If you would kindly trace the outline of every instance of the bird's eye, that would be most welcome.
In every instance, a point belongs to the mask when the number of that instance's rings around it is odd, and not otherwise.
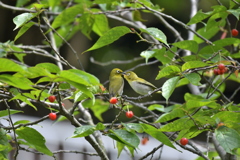
[[[125,74],[128,76],[130,76],[130,73]]]
[[[119,70],[117,70],[117,73],[121,73],[121,71]]]

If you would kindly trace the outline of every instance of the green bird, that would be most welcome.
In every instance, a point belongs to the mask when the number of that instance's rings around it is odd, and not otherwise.
[[[141,95],[145,95],[150,93],[152,91],[158,88],[149,82],[143,79],[138,77],[135,73],[131,71],[128,71],[123,73],[124,77],[128,82],[132,89],[137,93]],[[161,93],[159,90],[157,93]]]
[[[109,93],[110,97],[121,96],[123,92],[124,82],[124,80],[122,76],[123,71],[121,69],[115,68],[110,72],[109,81],[110,81],[109,86]]]

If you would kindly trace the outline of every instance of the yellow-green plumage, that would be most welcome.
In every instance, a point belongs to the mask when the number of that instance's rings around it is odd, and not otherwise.
[[[110,72],[109,81],[110,81],[109,86],[109,93],[110,97],[119,96],[121,96],[123,92],[124,83],[124,79],[122,77],[122,73],[123,71],[117,68],[115,68]]]
[[[157,87],[152,84],[149,82],[143,79],[138,77],[134,72],[130,71],[123,73],[124,74],[124,78],[128,81],[129,85],[131,86],[133,90],[139,94],[144,95],[149,94],[149,92],[150,92],[157,88]]]

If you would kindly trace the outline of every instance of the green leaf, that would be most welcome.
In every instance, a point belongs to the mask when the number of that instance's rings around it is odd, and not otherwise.
[[[147,108],[150,110],[156,110],[161,112],[165,112],[165,109],[163,105],[155,104],[151,105]]]
[[[163,77],[174,76],[177,74],[179,74],[181,72],[179,68],[179,67],[172,65],[168,66],[167,66],[160,70],[158,76],[157,74],[156,80],[163,78]]]
[[[155,53],[154,51],[144,51],[140,53],[140,56],[144,57],[146,59],[146,63],[148,63],[148,59],[153,57]]]
[[[23,89],[24,90],[33,89],[32,85],[34,84],[29,80],[29,79],[21,77],[19,77],[21,78],[10,75],[6,74],[2,74],[1,76],[0,74],[0,81],[7,83],[9,85],[13,86],[17,88]]]
[[[96,126],[87,125],[86,125],[79,127],[75,128],[75,130],[73,136],[71,138],[85,137],[90,135],[91,134],[96,130],[95,127]]]
[[[227,152],[231,154],[235,154],[233,152],[234,149],[239,148],[240,148],[240,135],[236,130],[223,126],[215,130],[216,138],[219,143],[224,149]]]
[[[87,50],[82,53],[89,51],[97,49],[112,43],[117,40],[121,37],[128,33],[130,33],[130,29],[124,26],[117,26],[119,27],[115,27],[106,32],[103,36],[101,36],[93,46]]]
[[[0,143],[0,159],[3,160],[7,160],[8,158],[8,156],[10,145],[8,141],[7,134],[5,130],[1,128],[0,129],[0,138],[1,136]]]
[[[69,70],[65,70],[61,71],[60,76],[60,77],[70,80],[74,82],[88,86],[93,85],[98,85],[99,83],[99,79],[94,76],[90,74],[80,70],[75,69],[71,69]]]
[[[96,126],[96,130],[103,130],[107,127],[103,126],[105,125],[103,124],[99,122],[98,122]]]
[[[188,139],[191,139],[197,136],[203,132],[207,131],[204,129],[199,130],[196,126],[194,126],[188,129],[185,129],[180,131],[177,138],[176,137],[175,141],[179,140],[184,137]]]
[[[165,44],[169,47],[168,42],[167,44],[167,39],[165,35],[162,31],[157,28],[150,27],[152,28],[148,28],[146,29],[140,28],[141,31],[149,34],[155,38],[159,41]]]
[[[201,61],[190,61],[185,63],[184,63],[182,67],[182,71],[184,71],[188,69],[199,68],[199,67],[203,67],[207,66],[207,63],[205,63]]]
[[[179,76],[175,77],[174,77],[170,79],[169,79],[163,84],[162,89],[162,95],[166,100],[167,102],[169,98],[173,92],[180,78]]]
[[[51,151],[46,147],[45,142],[46,142],[45,139],[39,132],[32,128],[28,127],[22,127],[17,129],[16,128],[16,133],[18,136],[18,138],[23,139],[28,143],[30,148],[36,149],[38,151],[47,155],[51,156],[53,155]]]
[[[95,16],[90,13],[84,13],[79,19],[79,27],[81,31],[84,35],[90,39],[91,39],[90,34],[92,30],[93,25],[95,20],[94,17]]]
[[[156,59],[157,59],[164,64],[166,64],[171,63],[175,55],[171,51],[167,50],[166,52],[166,48],[161,48],[163,49],[154,49],[155,53],[155,55],[154,55]],[[174,52],[178,51],[177,50],[177,49],[178,48],[174,47],[170,49]]]
[[[28,22],[28,23],[22,26],[18,33],[15,37],[14,41],[15,41],[24,34],[27,30],[31,28],[31,26],[32,26],[36,23],[32,22]]]
[[[94,116],[98,118],[101,121],[103,121],[102,114],[108,110],[109,108],[109,103],[103,101],[99,99],[96,99],[95,104],[94,102],[94,106],[91,101],[85,101],[83,104],[84,107],[86,108],[90,108],[93,112]]]
[[[31,122],[28,120],[21,120],[17,121],[13,124],[16,125],[21,124],[25,124]]]
[[[67,24],[74,21],[74,20],[77,15],[78,14],[83,13],[84,9],[84,8],[88,7],[86,5],[86,3],[79,3],[81,4],[73,5],[73,6],[66,9],[57,16],[54,20],[52,24],[53,29],[54,28],[58,28],[59,27]]]
[[[20,93],[16,95],[11,99],[10,100],[10,101],[15,99],[20,100],[23,102],[24,102],[35,109],[36,110],[38,109],[29,101],[28,97],[25,97],[27,96],[20,94],[22,93]]]
[[[206,99],[202,99],[204,100],[188,100],[186,103],[186,109],[189,109],[187,110],[194,108],[198,108],[204,106],[206,106],[212,103],[215,103],[213,101]]]
[[[126,129],[127,131],[131,132],[135,131],[139,133],[143,133],[143,129],[141,125],[142,124],[136,123],[122,123],[122,124]]]
[[[1,64],[0,68],[0,72],[25,72],[25,70],[23,69],[24,68],[14,62],[8,59],[2,58],[0,58],[0,64]]]
[[[184,74],[184,77],[188,79],[190,83],[197,86],[201,85],[200,80],[201,82],[201,78],[199,74],[195,73],[190,73],[188,74]]]
[[[14,18],[13,17],[13,21],[16,26],[14,29],[15,30],[22,26],[29,21],[38,15],[40,13],[23,13],[19,15]]]
[[[51,73],[60,73],[60,71],[59,67],[52,63],[39,63],[35,66],[38,67],[42,68],[50,72]]]
[[[165,132],[172,132],[179,131],[185,129],[187,129],[195,125],[193,121],[191,119],[187,118],[181,118],[183,119],[179,119],[165,125],[159,129],[160,131]]]
[[[137,135],[134,133],[124,130],[108,130],[112,133],[107,135],[114,139],[131,147],[136,148],[137,148],[140,142],[140,141]]]
[[[192,40],[184,40],[186,41],[181,41],[171,44],[179,48],[189,50],[194,53],[197,53],[198,49],[198,45],[196,41]]]
[[[19,113],[24,111],[15,110],[11,109],[9,110],[8,109],[0,111],[0,117],[6,116],[14,114]],[[10,111],[10,114],[9,113]]]
[[[147,124],[141,124],[144,130],[144,132],[145,132],[154,138],[166,145],[172,148],[176,149],[175,147],[171,142],[167,136],[157,129],[152,126],[151,126]]]
[[[205,19],[208,17],[213,13],[211,12],[203,13],[202,10],[199,10],[190,20],[187,24],[188,25],[194,24],[199,22],[203,22],[201,21]]]
[[[117,144],[116,147],[117,145],[118,155],[118,159],[120,155],[125,146],[125,144],[118,141],[117,140]]]
[[[185,115],[185,114],[184,110],[180,108],[177,108],[168,113],[163,114],[157,119],[155,123],[164,122],[171,120],[175,118],[181,117]]]
[[[139,21],[144,22],[148,20],[144,20],[141,15],[141,12],[138,10],[136,10],[132,12],[133,17],[134,21]]]
[[[106,33],[109,29],[107,16],[106,18],[106,15],[102,14],[96,14],[94,18],[95,19],[94,22],[92,29],[94,32],[100,36],[103,36],[105,32]]]
[[[230,45],[238,44],[240,43],[240,39],[236,38],[223,38],[225,39],[221,39],[213,42],[214,45],[203,47],[199,52],[199,54],[206,55],[206,54],[210,54],[211,57],[213,52],[214,51],[222,50],[225,48],[222,48]]]

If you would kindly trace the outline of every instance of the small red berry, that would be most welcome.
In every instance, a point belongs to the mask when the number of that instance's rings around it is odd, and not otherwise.
[[[49,113],[49,119],[54,120],[56,120],[57,116],[56,113]]]
[[[221,63],[218,65],[218,67],[220,70],[224,70],[225,69],[225,65]]]
[[[131,111],[127,111],[126,114],[127,119],[128,118],[132,118],[134,115],[135,114]]]
[[[218,69],[218,74],[221,75],[225,73],[225,69],[221,70],[222,69]]]
[[[115,97],[113,97],[108,101],[112,104],[116,104],[118,101],[119,100]]]
[[[182,144],[180,145],[184,145],[188,144],[188,139],[186,138],[181,138],[180,143]]]
[[[50,102],[54,102],[56,99],[57,98],[53,95],[52,95],[48,97],[48,99]]]
[[[141,141],[142,146],[143,145],[146,145],[149,140],[149,138],[147,137],[143,137]]]
[[[214,69],[213,71],[215,75],[219,75],[218,74],[219,69]]]
[[[238,34],[238,30],[236,29],[232,29],[231,33],[232,35],[233,36],[237,36]]]

